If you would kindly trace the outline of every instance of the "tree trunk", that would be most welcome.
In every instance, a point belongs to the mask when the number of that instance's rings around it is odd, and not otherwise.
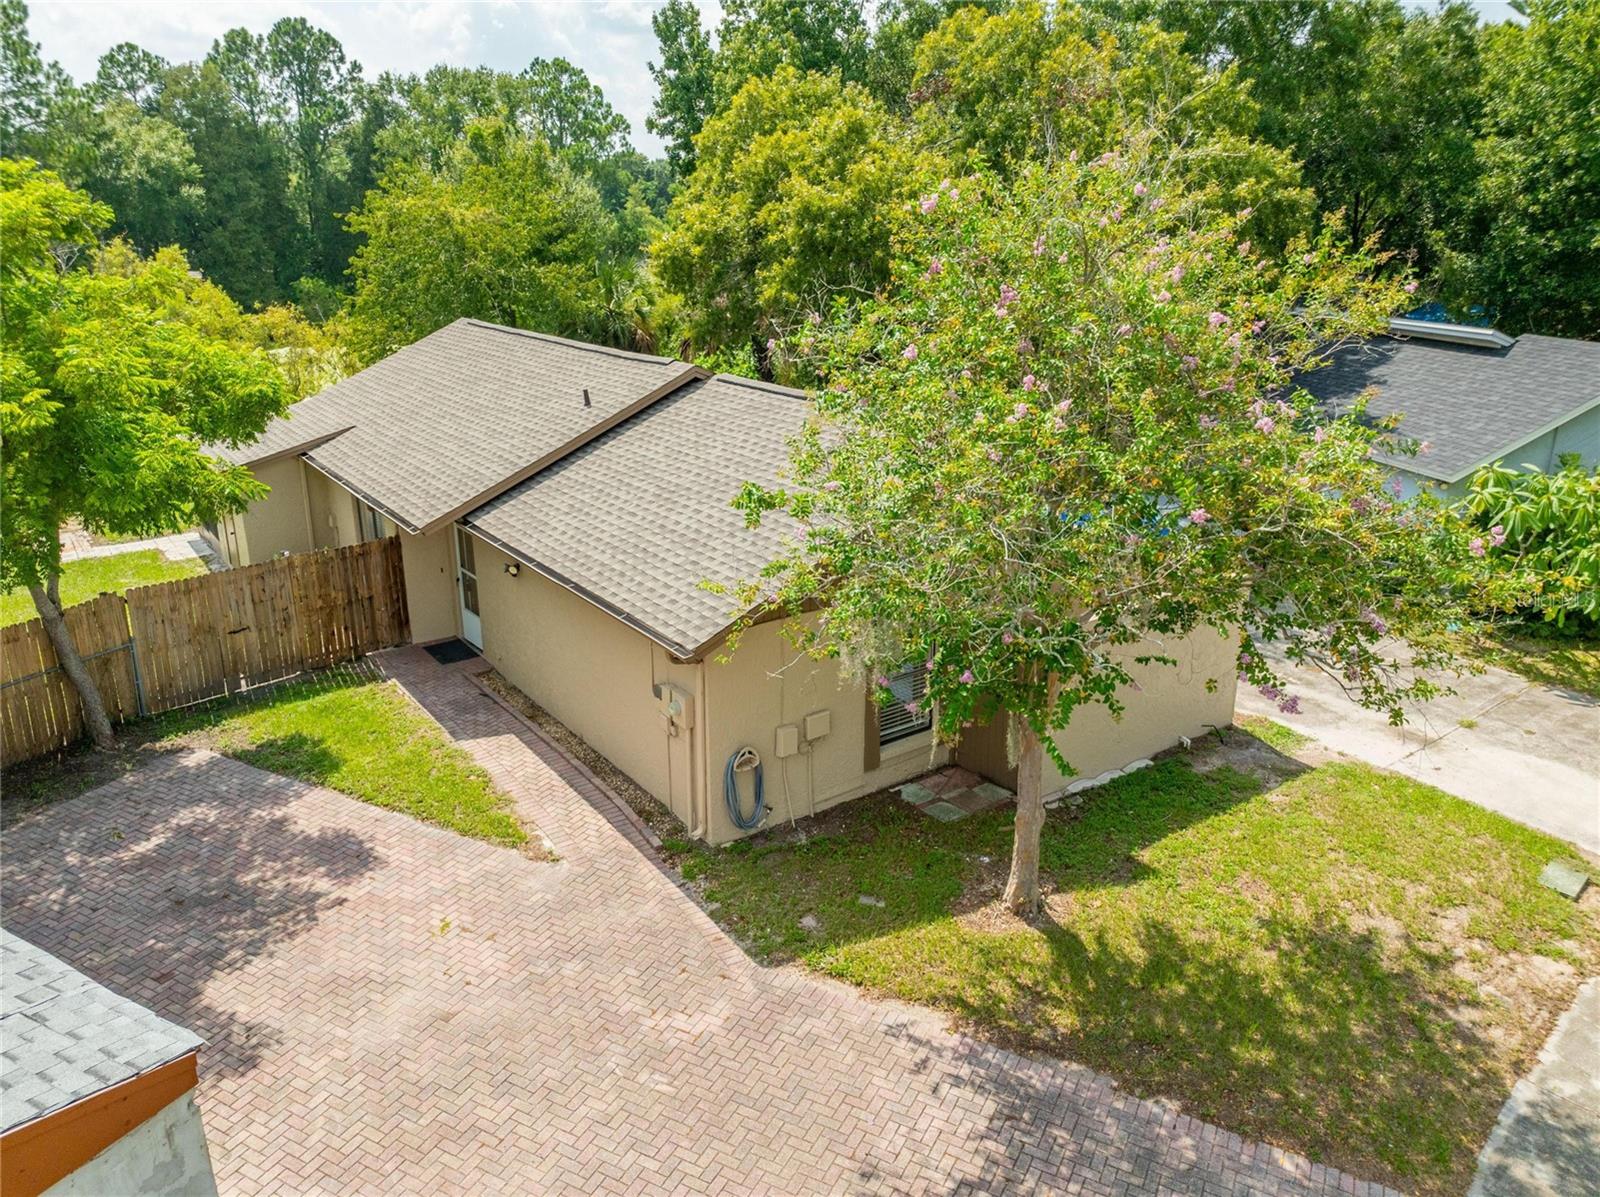
[[[1017,779],[1017,808],[1011,869],[1004,897],[1006,907],[1018,914],[1032,914],[1038,911],[1039,887],[1040,839],[1045,815],[1042,791],[1042,779],[1044,752],[1041,741],[1027,721],[1020,719]]]
[[[114,745],[114,737],[102,697],[79,652],[66,625],[59,597],[59,574],[52,573],[46,587],[30,586],[30,593],[62,668],[78,692],[82,704],[85,726],[96,748],[109,751]]]
[[[774,382],[774,375],[771,359],[771,354],[767,347],[766,342],[759,335],[752,335],[750,343],[759,378],[763,381]]]

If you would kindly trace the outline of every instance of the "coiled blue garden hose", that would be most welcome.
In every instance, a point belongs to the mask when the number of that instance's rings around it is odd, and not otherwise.
[[[766,814],[763,783],[763,772],[759,756],[752,747],[744,747],[729,757],[725,767],[725,799],[729,815],[735,826],[741,830],[752,830],[760,825]],[[739,793],[736,772],[745,770],[753,771],[754,809],[748,818],[743,814],[742,803]]]

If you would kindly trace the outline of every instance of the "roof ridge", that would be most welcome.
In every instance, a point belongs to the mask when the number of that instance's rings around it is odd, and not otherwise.
[[[724,372],[713,375],[709,381],[725,381],[730,383],[789,397],[804,399],[809,399],[808,392],[802,389],[794,388]]]
[[[463,323],[488,330],[544,341],[580,350],[588,351],[628,360],[665,365],[680,365],[687,368],[691,365],[676,358],[633,352],[561,336],[502,325],[469,317],[464,317],[455,323]]]

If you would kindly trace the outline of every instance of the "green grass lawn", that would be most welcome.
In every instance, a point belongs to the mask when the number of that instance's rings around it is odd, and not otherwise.
[[[155,722],[154,739],[163,746],[206,746],[260,768],[306,780],[474,838],[508,846],[523,846],[529,837],[510,809],[509,800],[494,787],[488,776],[394,685],[360,673],[334,672],[275,687],[260,698],[216,703],[161,717]]]
[[[1290,754],[1312,743],[1314,738],[1264,716],[1248,715],[1237,719],[1238,726],[1267,745],[1281,753]]]
[[[1554,1014],[1600,957],[1594,902],[1577,907],[1534,882],[1546,860],[1568,854],[1563,844],[1408,779],[1343,762],[1308,771],[1237,733],[1200,770],[1172,759],[1098,789],[1076,817],[1053,810],[1042,837],[1047,910],[1035,924],[1013,918],[998,905],[1011,845],[1009,809],[944,825],[886,794],[834,809],[800,835],[786,830],[720,850],[674,843],[683,871],[717,907],[714,915],[766,962],[793,961],[880,993],[945,1009],[976,1035],[1073,1059],[1112,1074],[1138,1093],[1176,1098],[1187,1112],[1373,1178],[1429,1193],[1464,1191],[1478,1150],[1516,1076],[1530,1065]],[[1276,774],[1236,772],[1248,753],[1277,759]],[[810,913],[821,925],[809,933],[798,921]]]
[[[1500,630],[1476,643],[1471,651],[1481,660],[1543,685],[1573,690],[1600,699],[1600,639],[1594,636],[1566,635],[1547,630],[1545,625],[1535,625],[1531,630],[1512,628]]]
[[[60,599],[67,606],[82,602],[103,592],[123,593],[130,588],[192,576],[206,572],[206,564],[197,558],[169,562],[158,550],[150,549],[99,557],[77,559],[65,564],[60,582]],[[28,590],[19,589],[0,594],[0,627],[22,622],[36,617],[36,610]]]

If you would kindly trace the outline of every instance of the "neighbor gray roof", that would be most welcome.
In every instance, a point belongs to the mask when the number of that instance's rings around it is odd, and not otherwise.
[[[1431,443],[1430,451],[1415,457],[1382,453],[1374,455],[1384,463],[1445,482],[1454,482],[1600,403],[1600,343],[1528,334],[1506,348],[1481,348],[1416,338],[1381,337],[1337,352],[1328,366],[1303,374],[1298,383],[1333,410],[1343,411],[1369,387],[1378,388],[1366,411],[1369,419],[1402,413],[1397,436]]]
[[[199,1037],[93,981],[36,946],[0,928],[0,1128],[7,1131],[197,1050],[203,1042]]]
[[[759,529],[749,529],[730,503],[745,481],[775,483],[788,459],[788,441],[803,426],[810,410],[802,392],[720,374],[708,381],[691,383],[464,518],[469,527],[543,573],[625,620],[680,656],[694,655],[740,615],[732,596],[710,593],[700,585],[703,579],[728,585],[751,579],[775,555],[792,522],[770,516]]]
[[[432,530],[556,459],[684,380],[706,377],[706,372],[680,361],[617,350],[470,320],[459,320],[292,407],[287,417],[273,422],[259,442],[241,451],[215,450],[228,459],[247,464],[301,449],[307,461],[414,532]]]

